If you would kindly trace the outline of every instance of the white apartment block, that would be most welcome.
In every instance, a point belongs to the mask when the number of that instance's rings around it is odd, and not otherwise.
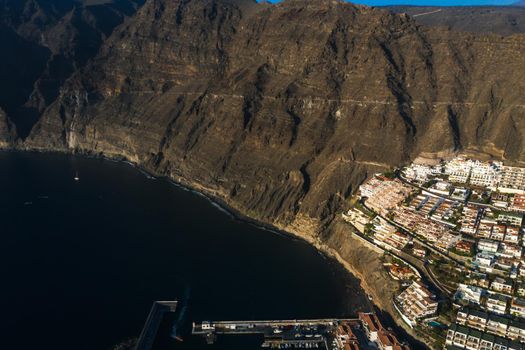
[[[502,162],[485,162],[474,160],[471,170],[470,177],[470,184],[483,187],[496,187],[500,181]]]
[[[438,304],[433,293],[431,293],[420,281],[415,281],[396,298],[397,304],[404,319],[407,318],[411,325],[417,322],[418,319],[433,315],[437,312]]]
[[[510,306],[510,314],[517,316],[521,318],[525,318],[525,299],[519,298],[514,298],[511,303]]]
[[[468,159],[464,157],[458,157],[448,162],[445,166],[445,173],[449,175],[449,180],[458,183],[469,183],[476,186],[487,187],[497,187],[501,180],[503,164],[500,162],[488,162],[477,160]]]
[[[487,239],[480,239],[478,242],[477,247],[479,252],[480,251],[486,253],[496,253],[498,250],[499,246],[499,242]]]
[[[468,303],[480,304],[481,298],[486,292],[484,289],[476,286],[473,286],[460,283],[457,290],[455,295],[455,299],[467,302]]]
[[[496,277],[491,284],[490,288],[495,291],[502,292],[506,294],[511,294],[512,292],[513,286],[513,282],[510,280],[506,280],[500,277]]]
[[[506,313],[510,298],[507,296],[502,294],[496,293],[492,294],[487,295],[486,306],[487,311],[502,315],[506,314]]]
[[[414,163],[404,169],[404,175],[407,179],[421,183],[423,183],[427,181],[431,175],[436,175],[441,173],[441,166],[432,166],[421,164]]]
[[[502,168],[501,178],[499,186],[499,190],[503,192],[516,192],[525,191],[525,168],[504,166]]]

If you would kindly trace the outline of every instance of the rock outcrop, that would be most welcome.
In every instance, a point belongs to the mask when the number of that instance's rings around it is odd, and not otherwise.
[[[0,108],[0,149],[6,149],[11,148],[16,137],[16,133],[13,125],[12,125],[4,111]]]

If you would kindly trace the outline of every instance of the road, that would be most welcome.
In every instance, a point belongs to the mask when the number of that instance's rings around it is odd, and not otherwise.
[[[442,11],[442,9],[439,9],[432,11],[413,15],[412,16],[413,18],[417,17],[427,15],[438,13]]]
[[[372,240],[360,232],[356,227],[349,223],[348,223],[351,227],[353,229],[353,233],[357,235],[361,238],[365,240],[369,243],[390,254],[410,265],[413,269],[417,270],[420,275],[436,289],[448,296],[454,295],[454,291],[450,290],[440,282],[426,265],[424,261],[420,260],[409,254],[402,251],[396,250],[388,250],[381,246],[377,244]],[[366,209],[370,210],[369,208],[365,207]]]

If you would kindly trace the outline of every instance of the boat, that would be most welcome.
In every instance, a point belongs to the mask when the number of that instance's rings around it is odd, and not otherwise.
[[[75,181],[79,181],[79,179],[78,172],[76,172],[74,179]]]

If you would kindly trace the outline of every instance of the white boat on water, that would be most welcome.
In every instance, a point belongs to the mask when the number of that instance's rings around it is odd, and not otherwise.
[[[78,171],[75,175],[74,179],[75,181],[79,181]]]

